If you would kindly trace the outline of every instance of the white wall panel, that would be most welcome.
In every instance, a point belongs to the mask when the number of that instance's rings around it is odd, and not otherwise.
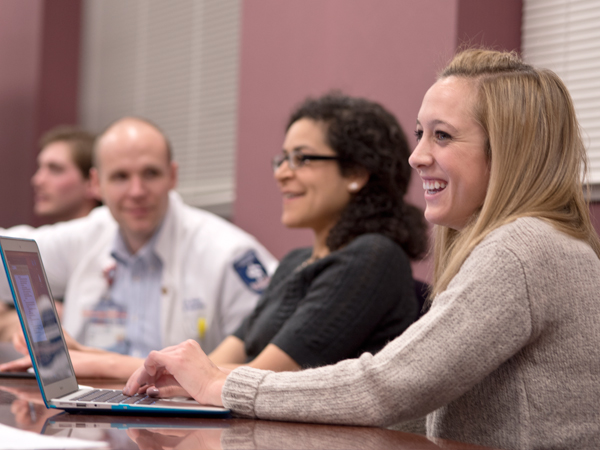
[[[80,123],[91,130],[100,131],[109,123],[126,115],[142,116],[158,124],[170,138],[180,170],[179,191],[188,203],[214,210],[225,215],[229,214],[234,194],[234,162],[236,138],[237,94],[241,0],[86,0],[84,6],[80,111]]]
[[[588,178],[591,184],[600,185],[600,0],[524,0],[522,47],[524,60],[534,65],[548,68],[554,71],[563,79],[571,94],[582,130],[588,153],[590,164]]]

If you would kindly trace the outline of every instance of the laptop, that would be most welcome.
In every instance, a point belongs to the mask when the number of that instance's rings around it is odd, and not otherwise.
[[[169,399],[157,399],[141,394],[130,397],[124,395],[118,390],[80,388],[75,375],[40,255],[39,248],[34,240],[0,237],[0,252],[13,298],[19,317],[43,400],[47,408],[63,409],[70,412],[105,412],[138,415],[167,415],[180,416],[184,415],[215,416],[222,417],[228,415],[230,411],[224,408],[201,405],[194,400],[185,398]]]

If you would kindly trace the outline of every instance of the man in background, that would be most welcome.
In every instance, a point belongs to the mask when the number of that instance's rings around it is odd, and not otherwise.
[[[102,199],[105,206],[97,208],[84,218],[42,227],[25,235],[38,241],[53,296],[64,297],[62,324],[66,331],[85,345],[115,352],[96,355],[84,364],[97,376],[115,376],[115,370],[146,356],[148,352],[194,338],[209,352],[237,328],[244,317],[251,312],[277,263],[270,253],[251,236],[228,222],[210,213],[186,205],[174,191],[177,180],[177,164],[172,160],[170,145],[165,135],[154,125],[142,119],[129,117],[116,122],[97,138],[94,150],[94,167],[91,171],[92,188]],[[121,353],[135,358],[117,358]],[[12,230],[0,230],[9,235]]]
[[[34,213],[39,217],[50,223],[65,221],[87,216],[93,208],[100,205],[93,192],[90,180],[90,170],[92,166],[92,157],[95,135],[80,128],[71,126],[59,126],[48,131],[40,138],[39,145],[41,149],[37,159],[38,168],[31,180],[34,191]],[[9,303],[0,302],[0,340],[7,340],[16,332],[21,330],[13,306]]]
[[[50,222],[66,221],[86,216],[92,209],[101,203],[95,198],[91,187],[90,178],[90,169],[92,165],[92,154],[95,136],[88,132],[77,127],[61,126],[50,130],[41,137],[40,142],[41,150],[37,158],[38,168],[31,180],[34,191],[34,211],[36,215]]]

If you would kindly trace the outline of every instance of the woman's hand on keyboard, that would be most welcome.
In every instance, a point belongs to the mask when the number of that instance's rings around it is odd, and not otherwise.
[[[196,341],[188,340],[178,345],[169,347],[159,351],[154,351],[150,353],[143,366],[132,375],[123,390],[124,394],[131,395],[141,391],[153,396],[166,397],[185,395],[192,397],[200,403],[208,405],[222,406],[221,391],[228,372],[220,369],[208,358]]]

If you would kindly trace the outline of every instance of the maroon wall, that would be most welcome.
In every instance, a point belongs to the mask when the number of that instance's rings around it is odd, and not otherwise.
[[[2,199],[0,210],[0,227],[23,223],[39,223],[33,216],[33,200],[30,179],[35,170],[35,161],[37,154],[36,142],[43,131],[57,124],[76,122],[77,71],[79,58],[80,0],[1,0],[0,5],[0,59],[2,66],[0,73],[0,184]]]
[[[42,133],[59,124],[76,124],[78,119],[77,112],[81,33],[81,18],[82,6],[80,0],[47,0],[44,4],[44,19],[39,87],[37,118],[37,133]]]
[[[517,0],[459,0],[457,17],[458,23],[455,43],[457,48],[480,45],[499,50],[515,50],[520,52],[521,46],[522,0]]]
[[[0,212],[0,225],[5,226],[20,223],[29,223],[32,218],[32,193],[29,182],[34,165],[34,156],[32,152],[35,140],[34,136],[36,127],[35,120],[38,76],[40,68],[40,47],[43,16],[43,5],[41,1],[4,0],[0,4],[0,60],[2,64],[0,76],[0,190],[2,197]]]
[[[308,95],[316,96],[333,89],[379,101],[395,113],[413,144],[412,131],[423,95],[435,79],[435,75],[453,53],[457,45],[470,36],[477,37],[477,42],[511,49],[520,47],[521,0],[446,0],[399,1],[395,0],[307,0],[292,2],[273,0],[255,0],[243,3],[238,128],[237,183],[234,222],[253,234],[279,258],[294,247],[311,244],[312,233],[305,230],[287,230],[280,223],[281,199],[272,177],[269,161],[281,149],[286,121],[291,109]],[[424,206],[420,182],[415,174],[408,200],[420,206]],[[426,264],[417,264],[415,270],[416,277],[429,278],[429,269]],[[497,26],[499,16],[504,26]]]

